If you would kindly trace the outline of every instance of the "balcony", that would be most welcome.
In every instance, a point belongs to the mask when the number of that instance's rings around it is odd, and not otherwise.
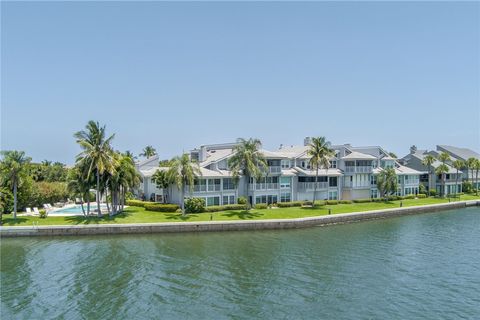
[[[279,184],[277,183],[257,183],[253,184],[250,184],[249,186],[249,190],[253,191],[254,190],[274,190],[279,189]]]
[[[315,183],[317,187],[317,190],[322,189],[327,189],[328,187],[328,182],[299,182],[298,185],[298,190],[301,191],[314,191],[315,187]]]
[[[281,166],[269,166],[268,169],[269,173],[281,173]]]
[[[406,185],[417,185],[421,182],[420,181],[419,179],[407,179],[409,180],[405,179],[403,184]]]
[[[373,168],[372,166],[346,166],[345,168],[345,172],[348,173],[371,173]]]
[[[193,191],[191,192],[209,192],[220,191],[221,189],[221,185],[217,184],[213,185],[194,185],[191,190]],[[190,191],[190,186],[185,186],[185,192],[189,193]]]

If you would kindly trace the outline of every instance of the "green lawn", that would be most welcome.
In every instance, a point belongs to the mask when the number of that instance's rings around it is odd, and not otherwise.
[[[243,220],[268,219],[297,218],[326,215],[330,208],[332,214],[366,211],[389,208],[395,208],[400,207],[400,202],[404,203],[402,207],[444,203],[450,202],[448,199],[427,198],[425,199],[417,199],[386,202],[377,202],[331,205],[316,208],[304,208],[298,207],[284,208],[243,211],[242,210],[195,214],[189,214],[183,218],[180,213],[166,213],[146,211],[140,207],[130,207],[125,209],[123,213],[117,215],[111,218],[107,216],[103,218],[76,216],[60,217],[50,216],[44,219],[37,217],[17,217],[16,221],[9,215],[3,215],[4,226],[31,226],[34,222],[40,225],[69,225],[111,223],[141,223],[164,222],[195,221]],[[480,197],[469,195],[462,195],[460,200],[469,200],[480,199]]]

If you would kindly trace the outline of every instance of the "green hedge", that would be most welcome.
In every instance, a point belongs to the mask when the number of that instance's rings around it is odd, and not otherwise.
[[[364,198],[362,199],[356,199],[352,201],[355,203],[366,203],[374,201],[370,198]]]
[[[185,209],[186,213],[199,213],[204,212],[205,206],[205,200],[202,198],[187,198],[185,201]]]
[[[268,205],[263,203],[258,203],[260,204],[255,204],[254,208],[257,209],[267,209],[268,207]]]
[[[296,201],[292,202],[281,202],[277,203],[277,206],[281,208],[284,207],[298,207],[302,206],[302,202],[300,201]]]
[[[417,197],[420,199],[428,197],[426,195],[426,194],[419,193],[418,195],[417,193]]]
[[[436,190],[430,190],[429,193],[430,196],[436,196],[437,194]]]
[[[155,204],[155,202],[150,202],[138,200],[126,200],[126,205],[128,206],[145,207],[146,204]]]
[[[246,205],[244,204],[230,204],[232,205],[215,206],[211,206],[205,207],[204,212],[215,212],[233,210],[244,210],[246,209]]]
[[[144,207],[147,211],[167,212],[176,212],[179,208],[179,206],[175,204],[166,204],[150,203],[146,203],[145,202]]]
[[[337,203],[344,204],[351,204],[354,203],[350,200],[341,200]]]
[[[324,202],[328,205],[336,205],[340,202],[337,200],[327,200]]]

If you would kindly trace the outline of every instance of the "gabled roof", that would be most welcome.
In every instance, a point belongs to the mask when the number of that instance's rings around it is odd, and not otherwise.
[[[166,171],[170,168],[168,167],[164,167],[154,166],[156,167],[151,167],[144,169],[139,169],[140,174],[144,177],[150,177],[154,175],[157,170],[164,171]]]
[[[472,157],[478,159],[480,159],[480,154],[470,149],[446,145],[437,145],[437,150],[442,149],[438,151],[445,151],[451,154],[456,158],[466,161],[467,159]]]
[[[159,159],[159,155],[154,155],[154,156],[147,158],[137,162],[136,165],[139,168],[143,167],[147,165],[155,163],[155,165],[158,165]]]
[[[352,151],[351,153],[341,158],[345,160],[351,159],[354,160],[373,160],[377,159],[377,158],[371,155],[362,153],[356,151]]]
[[[291,157],[292,156],[280,150],[278,151],[271,151],[263,149],[260,150],[260,151],[266,159],[267,158],[284,158],[286,159]]]
[[[205,161],[199,163],[200,167],[205,167],[211,164],[222,160],[226,158],[227,158],[233,154],[233,149],[221,149],[217,150],[211,150],[207,152],[207,157]]]
[[[321,176],[340,176],[342,175],[342,171],[338,169],[332,168],[331,168],[327,170],[325,169],[319,169],[318,171],[318,175]],[[298,167],[293,167],[292,169],[304,176],[316,176],[316,170],[305,169]]]

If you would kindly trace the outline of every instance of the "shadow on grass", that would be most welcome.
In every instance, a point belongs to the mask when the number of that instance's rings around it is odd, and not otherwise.
[[[231,212],[221,214],[221,216],[230,217],[236,217],[239,219],[252,219],[254,218],[263,216],[263,214],[258,212],[243,210],[241,211],[229,211]]]
[[[83,224],[92,224],[105,223],[114,222],[112,223],[121,222],[123,218],[124,219],[132,215],[133,214],[125,211],[123,212],[111,217],[107,214],[108,215],[103,215],[103,217],[93,216],[87,216],[89,217],[81,216],[69,216],[65,217],[65,221],[71,224],[76,224],[74,225]]]
[[[165,213],[164,215],[166,219],[170,220],[183,221],[188,221],[190,218],[197,217],[199,216],[196,214],[187,214],[184,216],[180,213]]]
[[[5,226],[12,226],[20,224],[23,224],[29,220],[27,218],[19,217],[15,218],[17,219],[11,218],[2,218],[2,225]]]

